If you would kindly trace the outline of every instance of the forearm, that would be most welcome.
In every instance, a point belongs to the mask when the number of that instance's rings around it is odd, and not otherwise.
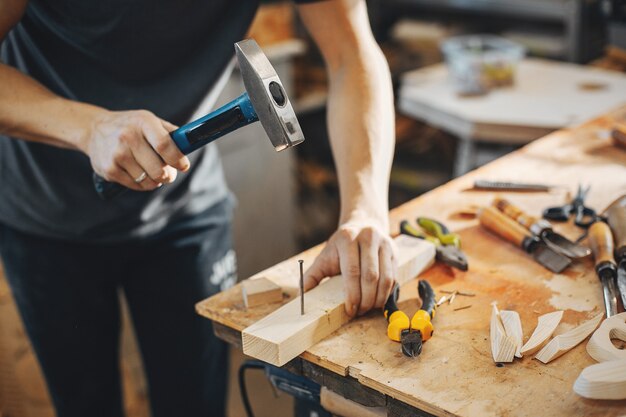
[[[340,187],[341,205],[341,222],[361,218],[378,219],[384,230],[388,230],[388,184],[395,142],[394,123],[394,112],[391,81],[388,66],[380,49],[373,42],[353,54],[349,59],[330,71],[330,89],[328,107],[328,118],[330,138],[336,163]]]
[[[92,123],[101,114],[107,110],[94,106],[65,99],[54,94],[32,78],[5,64],[0,64],[0,121],[0,133],[21,139],[48,144],[60,147],[85,151],[87,136]]]

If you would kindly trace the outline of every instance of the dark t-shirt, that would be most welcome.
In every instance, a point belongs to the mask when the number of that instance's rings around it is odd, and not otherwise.
[[[147,109],[164,119],[179,125],[185,123],[224,70],[233,55],[233,44],[243,38],[258,6],[258,0],[30,0],[25,15],[1,45],[0,60],[31,76],[59,95],[113,110]],[[20,230],[43,236],[89,241],[111,241],[155,233],[177,219],[197,214],[228,197],[216,148],[210,145],[190,156],[192,167],[189,173],[179,174],[176,182],[151,192],[128,192],[111,201],[101,201],[94,191],[91,178],[92,169],[88,157],[78,152],[0,136],[0,221]]]

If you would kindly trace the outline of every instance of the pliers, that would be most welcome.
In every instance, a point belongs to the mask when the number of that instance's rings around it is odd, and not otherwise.
[[[436,245],[436,259],[445,264],[463,271],[468,271],[468,262],[465,254],[460,248],[460,236],[455,233],[451,233],[446,226],[439,222],[430,218],[420,217],[416,222],[428,233],[424,233],[411,225],[408,221],[404,220],[400,223],[400,233],[426,240]]]
[[[415,357],[421,354],[423,343],[430,339],[434,332],[434,328],[431,321],[435,315],[436,304],[434,291],[430,285],[426,280],[418,280],[418,291],[419,295],[422,300],[422,306],[410,320],[407,314],[398,309],[397,302],[399,295],[399,284],[395,284],[388,298],[384,307],[384,315],[388,322],[387,335],[392,340],[401,343],[402,351],[405,356],[410,357]]]

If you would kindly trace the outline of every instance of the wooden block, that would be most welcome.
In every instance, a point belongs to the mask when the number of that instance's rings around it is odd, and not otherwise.
[[[267,278],[262,277],[255,279],[248,279],[242,282],[242,296],[244,304],[246,308],[252,307],[263,304],[277,302],[282,300],[282,288]]]
[[[594,333],[587,344],[587,351],[597,362],[611,361],[621,359],[626,359],[626,350],[619,349],[612,343],[611,339],[618,339],[626,342],[626,311],[606,319]]]
[[[596,329],[604,316],[603,312],[592,319],[565,333],[555,337],[542,349],[538,353],[535,358],[546,364],[562,355],[580,343]]]
[[[514,340],[506,334],[496,303],[492,303],[492,310],[490,328],[490,332],[492,356],[495,362],[512,362],[516,351],[516,344]]]
[[[615,400],[626,399],[626,359],[609,361],[589,366],[583,370],[575,382],[573,388],[576,393],[583,397],[592,399]]]
[[[260,359],[277,366],[281,366],[299,355],[349,321],[349,316],[345,313],[343,281],[339,275],[330,278],[305,294],[305,314],[300,316],[300,299],[293,300],[254,324],[243,330],[242,335],[243,350],[245,354]],[[435,247],[430,242],[402,235],[394,239],[397,247],[398,273],[396,281],[402,284],[414,278],[433,263],[435,255]]]
[[[544,345],[554,332],[561,320],[563,315],[563,311],[556,311],[554,312],[545,314],[539,317],[537,326],[528,341],[523,346],[521,350],[521,355],[533,354],[544,346]]]
[[[514,342],[516,349],[515,353],[515,357],[521,358],[522,356],[521,351],[523,335],[520,317],[518,313],[514,311],[502,310],[504,311],[500,311],[500,317],[507,336]]]

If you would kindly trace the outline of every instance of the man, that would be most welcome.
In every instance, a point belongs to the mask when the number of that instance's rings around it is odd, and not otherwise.
[[[219,290],[213,266],[232,258],[229,223],[231,206],[214,145],[185,157],[168,137],[175,125],[184,123],[227,66],[234,42],[242,39],[258,5],[256,1],[160,0],[0,0],[0,37],[3,41],[0,69],[0,151],[0,252],[13,293],[49,387],[58,416],[122,416],[118,362],[119,326],[118,289],[125,291],[147,374],[153,417],[224,415],[226,350],[212,335],[209,322],[194,315],[193,304]],[[357,315],[384,304],[396,269],[392,245],[388,236],[387,203],[388,179],[394,143],[392,93],[387,65],[371,34],[364,0],[334,0],[318,2],[300,1],[298,12],[326,60],[330,81],[328,107],[329,130],[340,183],[342,222],[306,275],[306,288],[312,288],[324,277],[342,272],[345,279],[347,313]],[[110,202],[99,201],[91,185],[91,171],[134,190]]]

